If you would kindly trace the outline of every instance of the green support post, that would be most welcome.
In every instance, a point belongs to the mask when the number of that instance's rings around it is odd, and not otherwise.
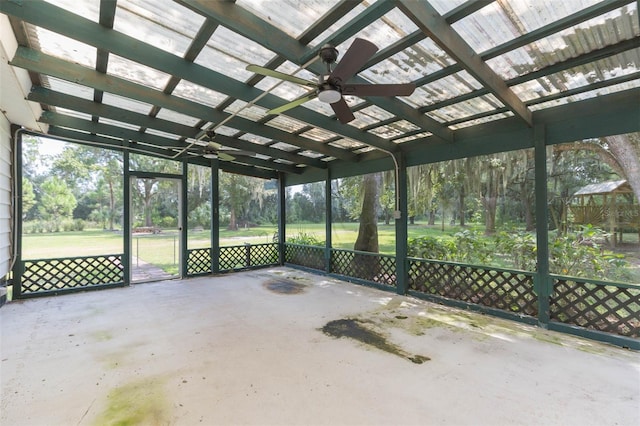
[[[549,322],[550,317],[549,306],[549,301],[551,293],[551,283],[549,261],[548,213],[547,200],[547,173],[546,134],[544,125],[536,125],[533,130],[534,144],[535,174],[535,202],[536,224],[537,262],[537,271],[534,281],[534,285],[538,298],[538,320],[539,326],[546,328]]]
[[[331,273],[331,256],[332,240],[331,236],[332,228],[332,208],[331,185],[331,174],[330,169],[327,169],[326,179],[325,184],[325,273]]]
[[[123,225],[123,257],[122,261],[123,265],[124,283],[126,285],[130,285],[131,281],[131,266],[130,262],[131,256],[131,216],[130,209],[131,205],[130,176],[130,166],[128,145],[128,141],[123,141],[123,198],[124,202]]]
[[[16,234],[14,251],[15,261],[13,265],[12,299],[16,300],[21,297],[21,283],[24,267],[22,260],[22,226],[23,208],[21,200],[23,199],[22,188],[22,174],[23,170],[22,151],[22,137],[23,133],[16,124],[10,127],[14,147],[16,171],[15,182],[15,186],[16,194],[12,194],[16,203],[16,217],[12,218],[15,220],[15,232]]]
[[[181,278],[187,277],[188,267],[188,186],[187,182],[188,174],[188,162],[183,158],[182,165],[182,174],[180,188],[180,214],[179,212],[180,220],[180,225],[179,229],[180,235],[179,241],[180,241],[179,247],[180,251]]]
[[[211,159],[211,180],[210,185],[211,201],[211,230],[210,234],[211,248],[211,273],[219,273],[219,255],[220,251],[219,236],[219,225],[220,221],[219,214],[219,159]]]
[[[286,192],[284,177],[284,173],[280,172],[278,174],[278,242],[279,264],[283,265],[285,261],[285,254],[284,252],[285,248],[286,216],[285,206],[286,198]]]
[[[407,254],[408,252],[407,244],[408,236],[408,218],[407,177],[406,163],[404,153],[395,154],[396,164],[396,182],[397,210],[395,214],[400,216],[395,218],[396,244],[396,286],[398,294],[406,294],[408,286]]]

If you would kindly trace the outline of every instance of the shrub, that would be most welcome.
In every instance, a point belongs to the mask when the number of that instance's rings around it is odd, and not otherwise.
[[[487,242],[486,238],[479,233],[467,230],[456,233],[454,236],[456,248],[456,261],[471,263],[483,263],[488,261],[491,256],[491,250]]]
[[[457,251],[454,241],[446,241],[430,236],[423,236],[425,237],[412,238],[408,239],[408,255],[411,257],[440,260],[454,260]]]
[[[292,237],[288,237],[286,241],[288,243],[306,245],[320,246],[324,246],[325,242],[317,238],[315,235],[304,232],[300,232]]]

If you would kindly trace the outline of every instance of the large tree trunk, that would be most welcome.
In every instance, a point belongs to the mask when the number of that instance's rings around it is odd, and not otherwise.
[[[363,179],[363,188],[364,194],[363,199],[362,212],[360,216],[360,221],[358,235],[354,246],[354,250],[379,253],[378,239],[376,206],[378,197],[378,192],[380,181],[380,174],[366,174]]]
[[[238,230],[238,226],[237,221],[235,210],[232,206],[230,209],[230,217],[229,224],[227,229],[230,230],[236,231]]]
[[[527,186],[527,181],[523,180],[520,184],[520,194],[524,212],[524,216],[526,225],[526,231],[531,231],[535,229],[535,224],[531,201],[529,196],[529,192]]]
[[[636,142],[632,141],[629,135],[618,135],[607,137],[606,139],[609,149],[614,156],[623,171],[627,181],[630,185],[634,193],[636,200],[640,200],[640,142]]]
[[[491,169],[489,172],[489,178],[487,183],[485,192],[481,198],[485,213],[485,235],[492,235],[496,232],[495,223],[498,195],[498,179],[495,170]]]
[[[459,195],[459,223],[461,227],[465,227],[465,189],[464,184],[460,184]]]

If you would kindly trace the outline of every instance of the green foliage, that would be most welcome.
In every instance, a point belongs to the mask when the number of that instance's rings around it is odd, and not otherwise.
[[[467,263],[485,263],[491,259],[492,250],[487,239],[483,237],[480,233],[468,230],[464,230],[454,234],[454,238],[456,249],[456,261]]]
[[[598,242],[604,240],[607,235],[603,230],[588,225],[583,227],[580,232],[564,236],[556,237],[550,245],[550,263],[551,271],[560,274],[574,276],[603,277],[608,280],[615,279],[626,279],[624,255],[614,253],[603,248]]]
[[[506,261],[510,266],[521,270],[534,271],[536,267],[536,239],[533,233],[518,231],[509,232],[502,231],[494,236],[496,251],[504,256]]]
[[[35,204],[36,200],[34,190],[32,183],[25,177],[23,175],[22,180],[22,216],[24,219]]]
[[[211,212],[210,203],[208,201],[198,206],[189,213],[188,219],[188,223],[190,228],[201,227],[204,229],[210,229],[211,225]]]
[[[41,186],[42,195],[40,200],[39,211],[42,217],[49,220],[58,221],[65,218],[70,218],[77,203],[76,199],[64,181],[52,175],[44,181]]]
[[[317,238],[315,235],[304,232],[301,231],[297,234],[291,237],[287,237],[286,242],[288,243],[306,245],[320,246],[324,246],[325,242]]]
[[[425,237],[411,238],[408,239],[408,255],[412,257],[441,260],[454,260],[456,252],[455,242],[453,240],[438,238],[431,236],[423,236]]]

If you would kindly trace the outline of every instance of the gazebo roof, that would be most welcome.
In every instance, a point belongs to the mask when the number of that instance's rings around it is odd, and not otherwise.
[[[587,185],[578,190],[574,195],[586,195],[609,194],[615,192],[631,192],[631,189],[629,185],[626,180],[617,180],[615,181],[610,181],[592,184]]]

